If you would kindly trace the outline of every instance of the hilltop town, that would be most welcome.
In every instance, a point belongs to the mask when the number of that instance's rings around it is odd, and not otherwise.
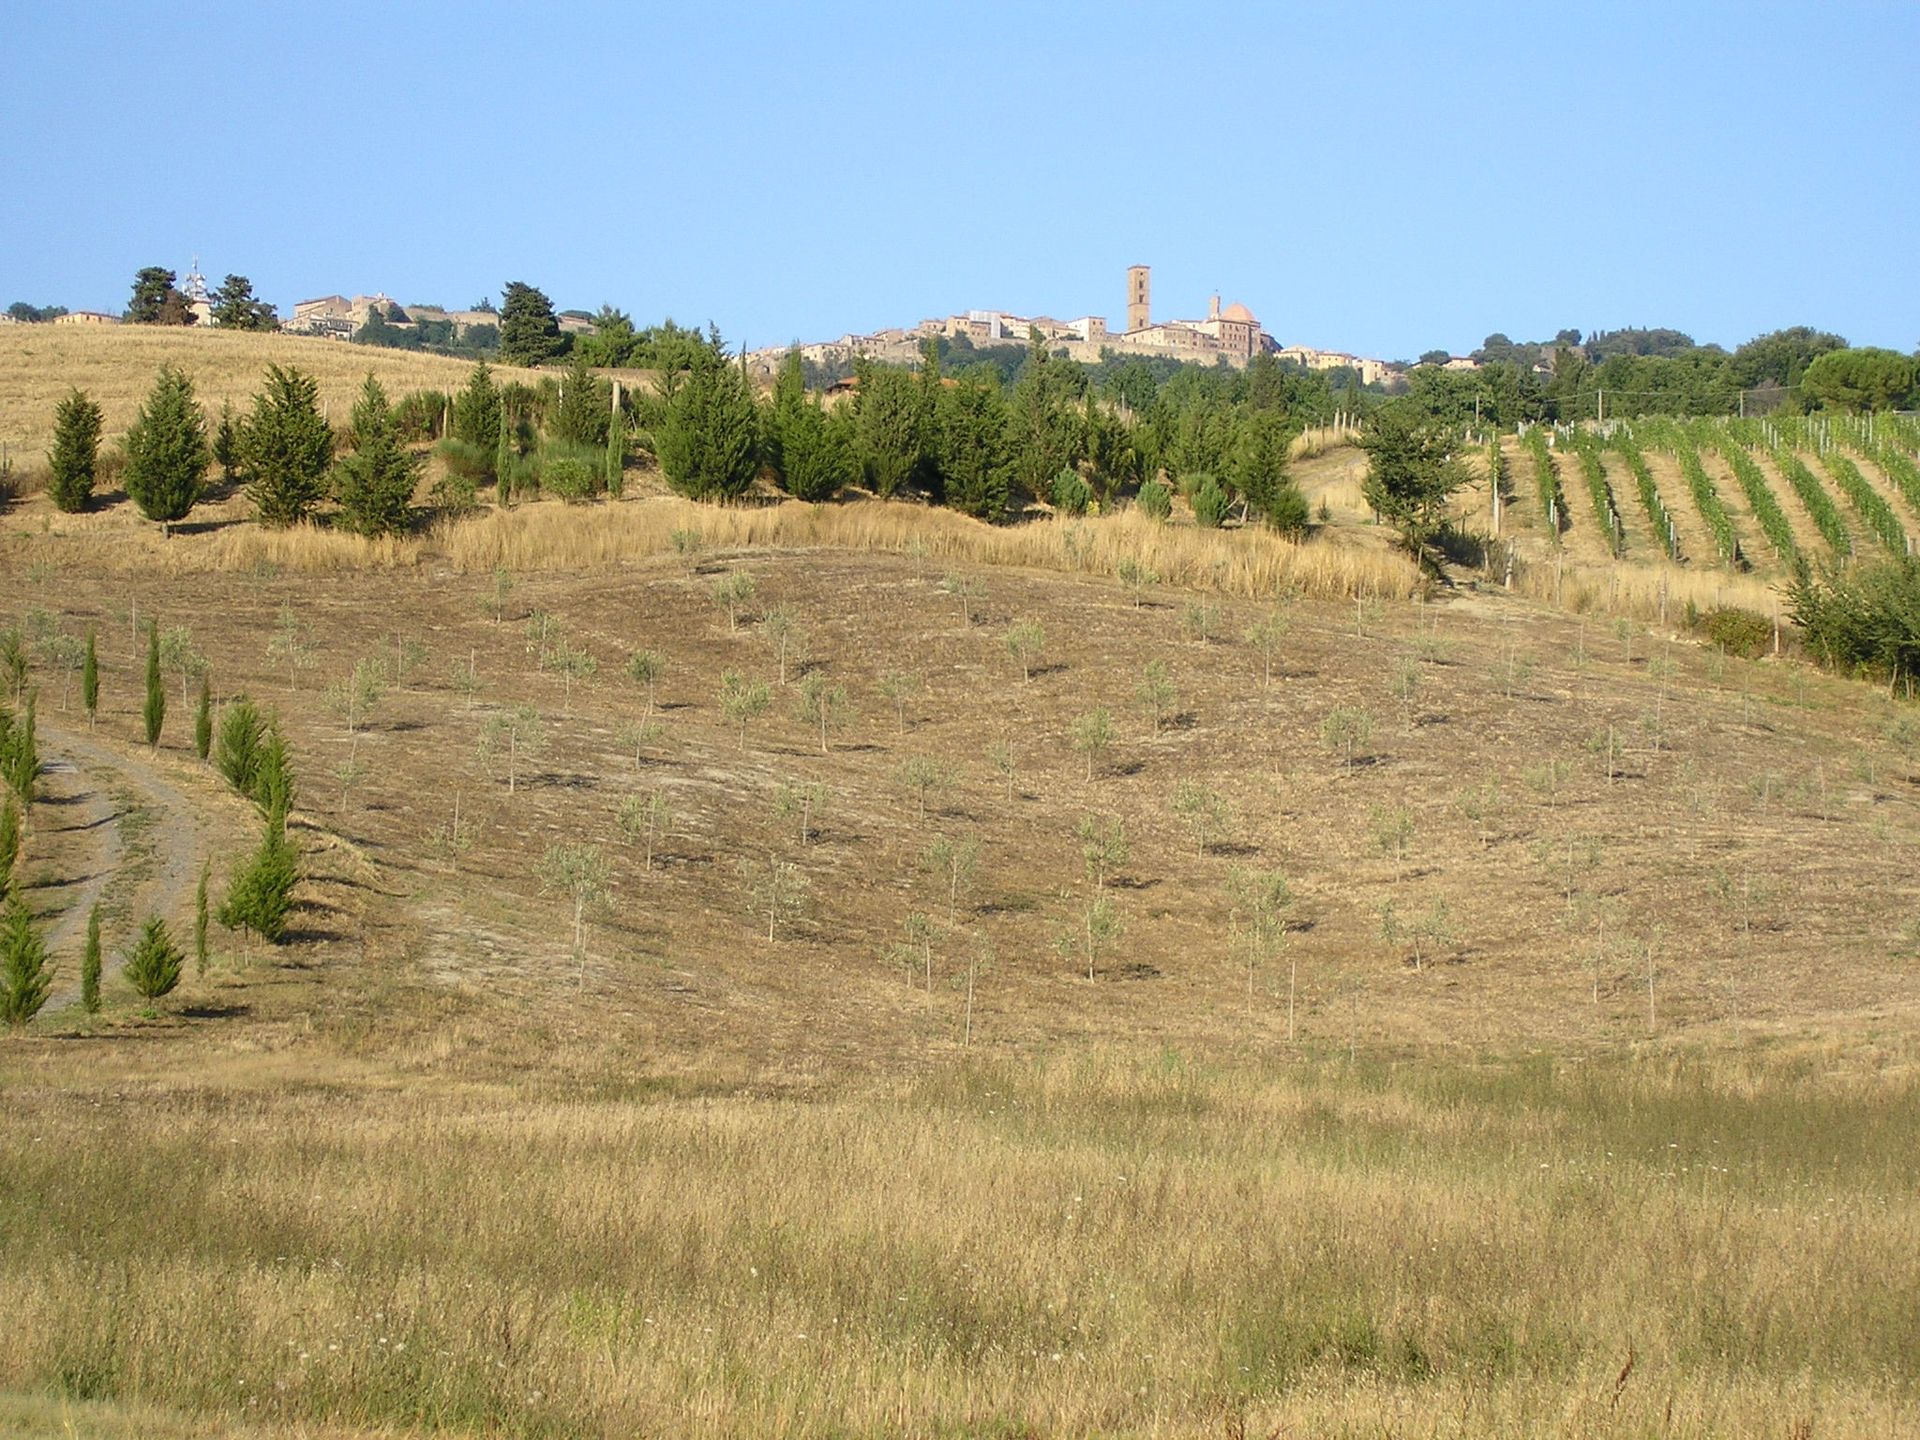
[[[1135,264],[1127,269],[1125,327],[1116,331],[1103,316],[1087,315],[1063,321],[1047,315],[1026,316],[998,309],[974,309],[865,334],[847,333],[835,340],[761,349],[748,354],[749,366],[770,377],[790,350],[796,348],[803,360],[822,367],[846,366],[857,356],[890,363],[915,363],[925,340],[946,338],[978,345],[1025,342],[1035,334],[1069,359],[1095,364],[1107,355],[1130,355],[1241,368],[1261,352],[1312,370],[1351,369],[1365,385],[1388,382],[1402,374],[1400,367],[1383,360],[1299,344],[1281,345],[1243,303],[1225,304],[1216,293],[1205,318],[1154,320],[1151,307],[1151,267]],[[1474,368],[1473,360],[1449,361],[1449,367]]]

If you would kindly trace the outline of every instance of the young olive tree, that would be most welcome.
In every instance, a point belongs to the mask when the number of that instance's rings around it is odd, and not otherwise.
[[[542,891],[561,895],[570,904],[572,925],[572,955],[577,967],[577,983],[583,986],[586,954],[586,927],[591,918],[607,909],[611,902],[610,870],[600,848],[590,844],[558,843],[547,847],[537,868]]]
[[[730,669],[723,672],[719,697],[722,713],[728,723],[737,726],[740,750],[745,751],[747,725],[766,711],[771,701],[770,687],[764,681],[748,680],[737,671]]]
[[[897,732],[904,733],[906,724],[906,704],[921,690],[922,680],[918,672],[906,672],[889,670],[881,675],[877,687],[880,694],[895,710]]]
[[[1110,712],[1102,707],[1076,717],[1071,726],[1071,743],[1074,750],[1084,755],[1086,764],[1085,777],[1089,782],[1093,779],[1097,762],[1102,758],[1110,747],[1113,737],[1113,728]],[[1009,770],[1008,778],[1011,789],[1012,778]]]
[[[1045,629],[1038,620],[1024,619],[1013,623],[1002,636],[1002,645],[1021,668],[1023,681],[1030,681],[1033,666],[1045,647]]]
[[[802,681],[799,689],[797,711],[804,722],[817,727],[822,754],[830,753],[830,730],[846,723],[849,713],[848,692],[844,686],[829,683],[819,672],[809,672]]]
[[[537,711],[532,706],[520,705],[491,716],[481,730],[479,744],[482,756],[491,759],[505,754],[510,796],[516,791],[518,774],[521,762],[539,755],[545,744],[545,727]]]
[[[757,584],[751,575],[743,571],[734,571],[716,580],[712,589],[713,604],[727,613],[730,634],[737,631],[741,613],[752,601],[757,591]]]
[[[764,863],[743,859],[737,865],[755,914],[765,914],[767,922],[767,939],[769,944],[777,942],[778,928],[783,922],[792,923],[804,912],[811,890],[809,879],[795,864],[770,855]]]
[[[981,847],[977,838],[969,836],[940,837],[927,846],[920,857],[923,867],[940,877],[947,890],[948,927],[954,926],[960,894],[971,890],[978,873]]]

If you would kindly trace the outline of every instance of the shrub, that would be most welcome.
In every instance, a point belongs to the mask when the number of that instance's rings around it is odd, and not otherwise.
[[[1808,646],[1826,664],[1836,669],[1887,675],[1894,685],[1920,672],[1920,562],[1908,557],[1830,574],[1822,580],[1807,575],[1795,581],[1790,593],[1793,618],[1804,632]]]
[[[1086,513],[1093,500],[1092,490],[1072,468],[1063,468],[1052,482],[1051,491],[1052,504],[1059,513],[1078,516]]]
[[[491,482],[495,477],[495,463],[498,447],[486,447],[455,437],[449,437],[436,444],[435,451],[445,466],[449,477],[459,479],[474,487]]]
[[[417,443],[433,440],[441,434],[450,402],[447,393],[436,390],[419,390],[405,395],[393,407],[392,416],[397,438],[406,443]]]
[[[144,923],[140,937],[124,967],[124,974],[137,993],[150,1001],[168,994],[177,986],[184,967],[184,956],[171,939],[164,920],[154,915]]]
[[[588,462],[572,455],[558,455],[545,458],[542,467],[542,484],[546,491],[569,504],[585,504],[595,499],[604,491],[605,473],[603,466]]]
[[[1165,520],[1170,516],[1172,495],[1168,487],[1156,480],[1149,481],[1140,488],[1136,502],[1144,513],[1156,520]]]
[[[1698,627],[1714,645],[1729,654],[1742,658],[1754,658],[1764,653],[1772,645],[1773,623],[1765,616],[1753,611],[1735,607],[1721,607],[1710,611],[1700,618]]]
[[[1219,528],[1225,520],[1231,503],[1228,495],[1211,476],[1202,474],[1191,478],[1189,489],[1189,499],[1196,523],[1204,528]]]

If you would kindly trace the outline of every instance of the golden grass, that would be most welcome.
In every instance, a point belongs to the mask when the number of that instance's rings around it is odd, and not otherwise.
[[[192,377],[200,404],[214,416],[228,400],[238,409],[249,406],[269,364],[297,367],[316,378],[323,404],[342,423],[367,374],[374,374],[393,398],[416,389],[457,390],[472,369],[467,361],[294,335],[237,333],[186,327],[119,326],[98,328],[26,325],[0,327],[0,440],[11,454],[19,477],[43,470],[51,439],[54,406],[71,386],[85,390],[104,410],[104,433],[110,443],[131,425],[160,365],[173,364]],[[534,372],[508,368],[496,369],[500,378],[534,379]]]
[[[1531,562],[1518,569],[1514,588],[1522,594],[1572,612],[1629,616],[1660,624],[1682,625],[1690,604],[1700,613],[1723,607],[1740,607],[1785,622],[1782,582],[1717,568],[1699,569],[1664,561],[1625,561],[1609,564],[1582,564],[1568,559],[1556,566],[1552,557],[1535,552]]]
[[[447,527],[437,538],[451,564],[465,571],[579,569],[607,566],[672,551],[676,532],[693,533],[708,550],[822,548],[917,555],[931,563],[1010,566],[1112,576],[1127,562],[1150,568],[1163,583],[1249,597],[1271,596],[1289,591],[1320,597],[1406,598],[1419,587],[1414,567],[1399,557],[1342,545],[1299,544],[1258,528],[1219,532],[1155,522],[1135,512],[1081,520],[994,526],[945,510],[882,502],[813,507],[792,501],[769,507],[724,509],[665,499],[589,511],[548,504],[488,514]]]
[[[0,1299],[11,1320],[0,1386],[290,1423],[534,1436],[1199,1435],[1270,1434],[1786,1435],[1884,1436],[1918,1424],[1920,1212],[1910,1179],[1920,1095],[1912,1076],[1814,1080],[1785,1065],[1686,1063],[1401,1067],[1206,1063],[1085,1051],[1055,1060],[963,1068],[823,1099],[459,1095],[433,1089],[220,1088],[219,1066],[179,1089],[64,1073],[8,1084],[12,1122],[0,1135]]]

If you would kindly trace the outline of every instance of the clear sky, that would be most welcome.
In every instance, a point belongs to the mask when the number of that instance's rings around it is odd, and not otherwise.
[[[1800,322],[1905,350],[1920,344],[1920,105],[1920,6],[1909,4],[1071,4],[1067,3],[681,4],[35,4],[16,0],[0,22],[0,300],[120,310],[140,265],[247,274],[275,305],[337,291],[462,307],[523,278],[569,309],[615,303],[643,322],[670,315],[753,345],[825,338],[973,307],[1122,320],[1124,266],[1152,263],[1156,316],[1201,315],[1211,292],[1245,302],[1279,339],[1395,358],[1560,330],[1665,324],[1726,345]]]

